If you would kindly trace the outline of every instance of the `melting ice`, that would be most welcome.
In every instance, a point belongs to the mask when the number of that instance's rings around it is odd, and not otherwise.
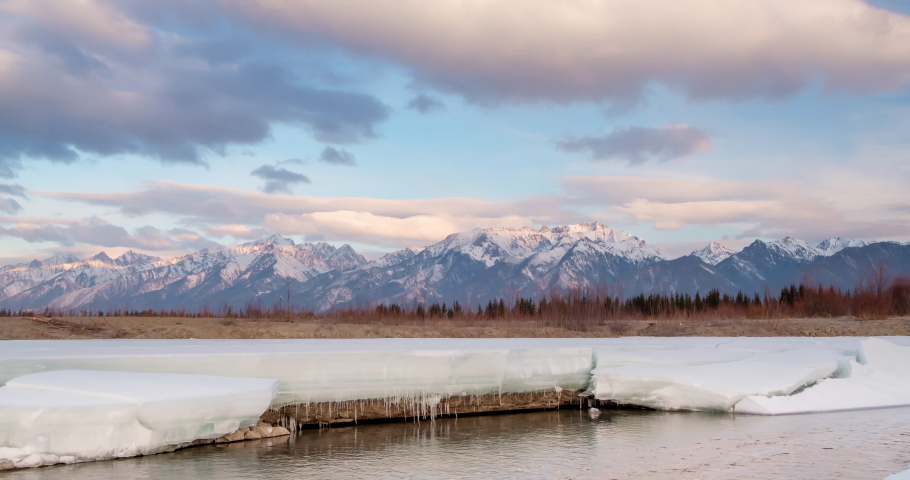
[[[24,467],[151,454],[175,448],[197,439],[221,437],[238,429],[255,425],[275,396],[278,380],[255,378],[228,378],[196,375],[72,370],[58,370],[19,376],[0,388],[0,458],[17,467]]]
[[[22,465],[152,453],[198,438],[214,438],[254,422],[265,409],[287,405],[379,399],[425,403],[452,396],[534,392],[553,389],[583,391],[598,399],[670,410],[731,411],[758,414],[783,414],[910,405],[910,337],[860,338],[633,338],[609,339],[380,339],[358,340],[158,340],[0,341],[0,346],[0,420],[0,457]]]

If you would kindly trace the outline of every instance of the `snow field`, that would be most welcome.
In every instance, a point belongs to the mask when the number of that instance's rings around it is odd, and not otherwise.
[[[151,454],[169,450],[197,439],[221,437],[238,429],[255,425],[275,396],[278,380],[262,378],[230,378],[194,375],[74,370],[56,370],[21,376],[7,382],[0,390],[0,460],[6,460],[16,467],[27,467]]]

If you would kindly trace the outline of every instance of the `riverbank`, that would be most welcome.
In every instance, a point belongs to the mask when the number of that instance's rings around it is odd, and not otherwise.
[[[261,423],[286,428],[293,432],[301,429],[383,422],[432,420],[438,417],[442,418],[497,413],[510,413],[586,407],[590,403],[588,396],[580,397],[581,391],[558,389],[550,389],[546,391],[515,393],[454,396],[445,398],[398,399],[373,399],[336,402],[318,402],[307,404],[296,404],[266,411],[260,418]]]
[[[294,338],[309,339],[328,338],[341,339],[364,338],[601,338],[627,336],[716,336],[720,337],[813,336],[877,336],[910,335],[910,317],[879,320],[858,320],[852,317],[773,319],[718,319],[691,321],[681,320],[644,320],[612,321],[580,331],[536,325],[532,322],[490,322],[467,325],[441,320],[428,320],[426,325],[386,325],[382,324],[326,323],[315,321],[296,321],[169,317],[10,317],[0,319],[0,340],[123,338],[132,339],[175,339],[186,338],[209,339],[289,339]]]

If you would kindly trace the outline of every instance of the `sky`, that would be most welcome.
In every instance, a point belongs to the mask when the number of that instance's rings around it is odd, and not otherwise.
[[[433,244],[452,233],[490,227],[534,228],[597,221],[643,238],[672,258],[717,241],[731,248],[791,236],[815,243],[830,237],[902,241],[910,239],[910,2],[846,0],[525,0],[392,0],[315,2],[283,0],[110,0],[0,1],[0,265],[70,252],[85,258],[103,250],[113,257],[129,250],[164,257],[281,234],[300,242],[348,243],[370,259],[400,248]]]

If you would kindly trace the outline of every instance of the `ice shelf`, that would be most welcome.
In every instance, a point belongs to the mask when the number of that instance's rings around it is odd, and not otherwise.
[[[856,400],[844,409],[904,405],[910,371],[880,366],[898,364],[910,350],[908,337],[862,338],[831,337],[717,338],[695,337],[669,338],[634,337],[603,339],[383,339],[303,340],[126,340],[32,341],[0,341],[0,383],[27,373],[73,369],[271,378],[280,380],[278,393],[270,406],[375,399],[406,399],[419,402],[453,396],[532,392],[546,390],[586,390],[599,399],[664,409],[731,411],[772,414],[787,411],[767,404],[805,398],[816,389],[842,388],[855,389]],[[829,409],[828,405],[807,403],[797,411]],[[882,394],[885,383],[892,385],[899,393]]]
[[[176,448],[194,440],[217,438],[241,428],[253,426],[272,401],[277,391],[278,380],[263,378],[233,378],[179,374],[70,370],[57,370],[24,375],[10,380],[0,390],[0,458],[16,468],[152,454]]]
[[[887,407],[910,405],[910,347],[900,346],[880,338],[871,338],[860,342],[862,350],[860,357],[864,359],[864,364],[851,361],[851,372],[848,377],[827,379],[797,394],[788,396],[760,396],[752,395],[745,398],[735,406],[736,413],[747,413],[772,415]]]

